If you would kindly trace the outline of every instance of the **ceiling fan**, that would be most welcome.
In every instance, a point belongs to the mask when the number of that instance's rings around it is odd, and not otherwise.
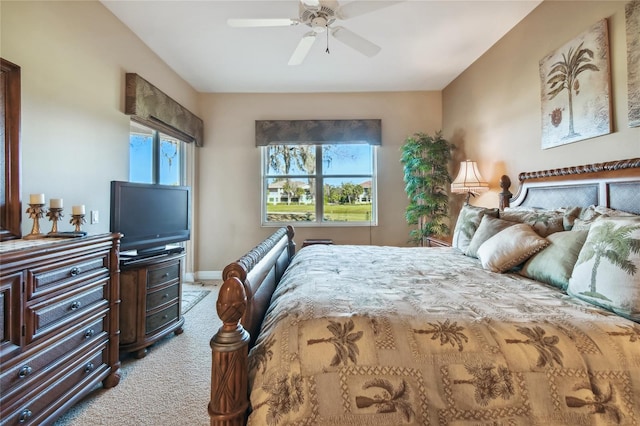
[[[379,46],[347,29],[341,26],[333,26],[336,20],[345,20],[407,0],[393,1],[352,1],[343,5],[339,4],[337,0],[299,0],[299,18],[267,19],[228,19],[227,24],[232,27],[270,27],[293,26],[304,24],[311,28],[301,39],[289,60],[288,65],[298,65],[302,63],[309,52],[319,34],[327,32],[341,42],[368,57],[373,57],[381,50]]]

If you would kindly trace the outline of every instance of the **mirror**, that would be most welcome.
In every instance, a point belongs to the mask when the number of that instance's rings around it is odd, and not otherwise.
[[[21,238],[21,219],[20,182],[20,124],[21,96],[20,67],[10,62],[0,58],[0,66],[1,70],[0,77],[0,121],[1,127],[0,134],[3,154],[0,166],[0,174],[2,181],[0,199],[0,241]]]

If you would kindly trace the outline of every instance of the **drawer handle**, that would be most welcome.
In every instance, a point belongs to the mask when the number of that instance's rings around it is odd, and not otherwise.
[[[72,311],[75,310],[79,309],[81,306],[82,305],[81,302],[77,301],[73,301],[75,302],[71,303],[70,308]]]
[[[165,272],[161,277],[161,278],[165,278],[169,277],[169,273],[167,272]]]
[[[162,316],[162,318],[163,320],[168,318],[168,315],[166,314]]]
[[[90,362],[86,364],[84,370],[85,373],[89,373],[93,371],[94,369],[95,368],[93,363]]]
[[[32,414],[32,412],[28,409],[24,409],[20,414],[18,419],[19,423],[25,423],[31,418]]]
[[[92,329],[87,329],[84,334],[84,337],[87,339],[93,337],[95,335],[95,331]]]
[[[80,274],[80,269],[77,267],[75,267],[70,270],[70,275],[72,276],[76,276]]]
[[[18,373],[18,377],[22,379],[28,376],[32,373],[33,369],[28,365],[24,365],[26,366],[21,367]]]
[[[162,297],[163,299],[167,299],[169,296],[168,292],[167,294],[166,292]]]

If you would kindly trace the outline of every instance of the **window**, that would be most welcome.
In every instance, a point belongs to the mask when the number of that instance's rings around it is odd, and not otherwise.
[[[278,225],[295,222],[296,226],[339,225],[357,226],[377,224],[376,193],[376,146],[365,143],[347,143],[318,145],[296,144],[268,145],[262,147],[263,180],[262,217],[263,225]]]
[[[138,123],[131,121],[130,142],[130,165],[129,178],[130,182],[151,183],[158,183],[168,185],[183,185],[185,180],[184,151],[184,142]]]

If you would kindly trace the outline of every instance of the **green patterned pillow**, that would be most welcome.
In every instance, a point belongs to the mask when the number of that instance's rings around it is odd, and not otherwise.
[[[567,291],[570,295],[610,310],[640,323],[640,217],[635,217],[601,217],[592,223],[589,229],[587,238],[582,248],[570,279]]]
[[[498,217],[498,208],[491,209],[473,206],[467,204],[462,207],[455,225],[453,236],[452,245],[455,249],[456,248],[464,253],[468,247],[470,242],[480,223],[482,218],[485,214],[494,217]]]
[[[563,222],[564,216],[564,212],[551,210],[533,209],[506,208],[499,216],[502,219],[520,223],[525,223],[530,225],[540,236],[545,237],[553,233],[565,230]]]
[[[477,252],[480,246],[487,240],[499,232],[508,227],[516,225],[516,223],[514,222],[504,220],[485,215],[482,219],[478,227],[471,240],[467,249],[464,253],[466,256],[478,258],[478,254]]]
[[[620,217],[618,216],[631,217],[635,215],[624,211],[612,209],[607,207],[592,205],[583,209],[575,220],[573,225],[572,230],[589,230],[592,223],[593,223],[601,217]]]
[[[536,254],[527,261],[519,273],[524,276],[552,285],[566,291],[575,264],[581,249],[586,239],[588,231],[562,231],[550,235],[546,237],[551,244],[540,252]]]

